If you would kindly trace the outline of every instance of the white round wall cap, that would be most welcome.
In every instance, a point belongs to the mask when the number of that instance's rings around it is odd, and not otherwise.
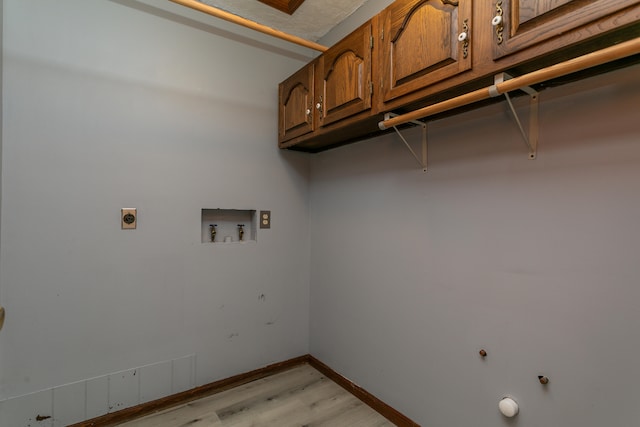
[[[509,397],[504,397],[499,403],[499,409],[502,414],[507,417],[511,418],[518,414],[519,410],[519,407],[516,401]]]

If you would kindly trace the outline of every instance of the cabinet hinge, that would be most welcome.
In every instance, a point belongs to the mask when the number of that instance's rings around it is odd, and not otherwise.
[[[372,50],[374,46],[374,38],[372,34],[370,37],[370,49]]]
[[[381,32],[381,40],[384,40],[384,29],[382,29]]]
[[[374,94],[373,93],[373,83],[371,80],[369,83],[370,95]]]

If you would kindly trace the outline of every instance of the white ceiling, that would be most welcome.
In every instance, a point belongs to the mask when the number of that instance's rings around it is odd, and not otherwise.
[[[308,40],[317,41],[334,27],[350,15],[368,0],[307,0],[291,15],[264,4],[256,0],[198,0],[201,2],[281,31],[301,37]]]

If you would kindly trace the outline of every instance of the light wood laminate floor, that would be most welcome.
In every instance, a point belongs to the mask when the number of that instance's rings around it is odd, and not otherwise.
[[[291,426],[304,427],[318,426],[345,427],[385,427],[394,425],[364,403],[308,365],[302,365],[292,369],[204,398],[132,421],[119,425],[129,427],[285,427]]]

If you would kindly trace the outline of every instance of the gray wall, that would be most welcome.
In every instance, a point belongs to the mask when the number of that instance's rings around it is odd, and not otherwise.
[[[192,13],[176,14],[178,6],[152,1],[4,0],[3,135],[0,266],[1,303],[8,308],[7,324],[0,334],[0,425],[28,425],[38,415],[54,414],[43,426],[63,425],[311,351],[316,356],[422,424],[430,426],[624,426],[637,424],[637,329],[639,218],[638,67],[542,93],[539,159],[528,162],[525,148],[503,104],[430,124],[430,171],[424,175],[394,135],[378,138],[313,156],[310,175],[307,155],[276,150],[276,85],[314,54]],[[199,242],[201,208],[271,209],[273,229],[259,232],[257,243],[214,246]],[[373,0],[322,41],[330,45],[390,2]],[[497,400],[506,393],[518,398],[523,413],[507,424],[497,412]],[[119,229],[119,208],[137,206],[140,217],[137,231]],[[551,377],[546,389],[536,381],[539,373]],[[484,362],[476,353],[482,347],[490,353]]]
[[[50,415],[52,404],[86,398],[86,402],[54,410],[54,426],[95,415],[308,353],[309,230],[308,223],[308,156],[277,150],[277,83],[299,68],[312,53],[259,36],[167,2],[65,0],[61,1],[5,0],[4,5],[4,124],[1,263],[2,303],[7,309],[7,322],[0,336],[0,414],[0,425],[24,425],[37,414]],[[214,245],[200,243],[201,208],[262,209],[272,210],[272,230],[259,230],[257,243]],[[121,207],[136,207],[140,218],[137,231],[121,231],[119,219]]]
[[[3,103],[0,103],[0,223],[1,225],[2,213],[2,148],[3,134],[2,119]],[[2,45],[3,35],[3,20],[4,0],[0,0],[0,45]],[[0,385],[4,376],[3,371],[4,364],[3,363],[3,352],[4,346],[0,345]],[[3,55],[0,55],[0,99],[2,99],[2,91],[3,85],[2,83],[3,67],[2,63],[3,59]],[[0,307],[3,304],[2,293],[1,262],[0,265]],[[0,228],[0,243],[1,241],[1,226]]]
[[[396,135],[381,137],[314,156],[311,170],[311,353],[423,425],[431,427],[470,426],[637,426],[640,372],[637,368],[640,288],[638,284],[640,243],[640,183],[639,66],[541,93],[539,159],[531,161],[504,103],[429,124],[429,170],[425,175]],[[505,395],[513,395],[521,406],[521,414],[511,422],[499,415],[497,403]],[[418,144],[420,132],[408,131],[408,139]],[[543,388],[536,376],[547,375],[551,382]],[[482,347],[489,353],[484,361],[477,354]],[[526,99],[517,99],[517,105],[526,106]]]
[[[628,426],[640,423],[636,408],[640,395],[637,386],[640,376],[635,364],[640,315],[637,308],[640,242],[640,185],[639,66],[547,91],[541,94],[539,159],[529,162],[524,144],[503,103],[429,124],[429,172],[424,174],[396,135],[377,138],[313,156],[311,171],[311,353],[423,425],[431,427],[470,426]],[[391,2],[373,0],[321,41],[332,44]],[[497,402],[507,394],[520,402],[521,414],[509,421],[498,413]],[[420,133],[416,128],[405,133],[418,150]],[[515,101],[526,123],[526,99]],[[543,388],[536,376],[547,375],[551,382]],[[482,347],[489,352],[485,361],[477,353]]]

